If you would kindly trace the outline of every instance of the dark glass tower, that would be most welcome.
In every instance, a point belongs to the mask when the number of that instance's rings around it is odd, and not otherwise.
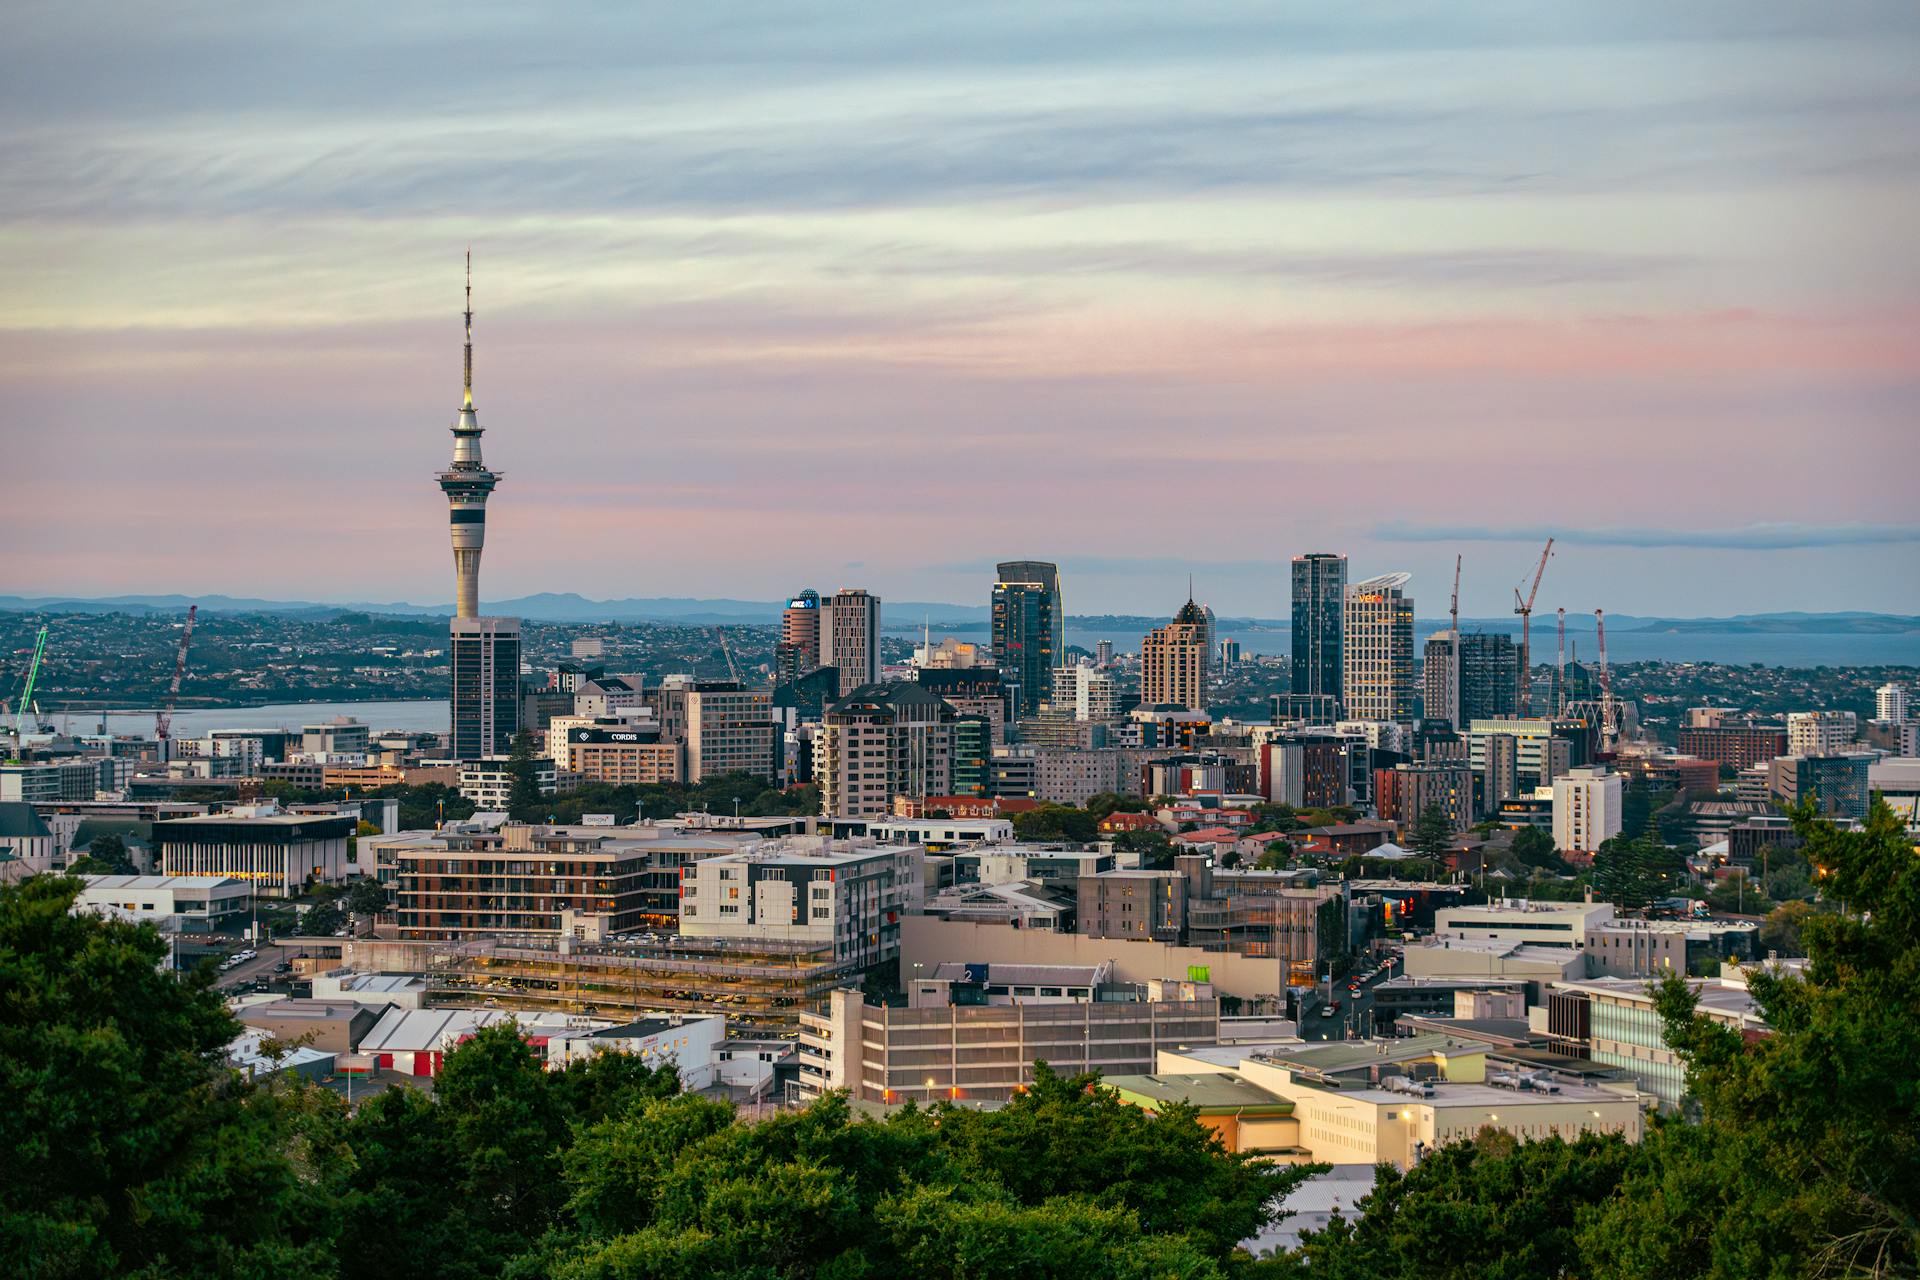
[[[1295,695],[1314,695],[1343,705],[1344,598],[1347,581],[1347,558],[1333,553],[1312,553],[1292,558],[1291,623],[1291,692]]]
[[[1051,671],[1064,662],[1064,623],[1058,567],[1050,562],[1019,561],[998,564],[998,579],[993,587],[991,608],[993,659],[1001,672],[1003,684],[1013,687],[1017,716],[1033,715],[1051,691]]]

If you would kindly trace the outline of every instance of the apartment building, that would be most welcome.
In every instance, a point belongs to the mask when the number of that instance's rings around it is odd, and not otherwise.
[[[835,961],[865,968],[894,959],[899,953],[900,920],[923,903],[921,866],[925,851],[917,846],[855,845],[814,836],[765,843],[743,852],[703,860],[683,869],[680,933],[686,937],[806,944],[829,952]]]

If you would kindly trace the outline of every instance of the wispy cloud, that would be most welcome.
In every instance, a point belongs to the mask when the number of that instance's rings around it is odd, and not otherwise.
[[[1501,527],[1414,524],[1390,522],[1376,526],[1370,536],[1381,541],[1420,542],[1542,542],[1551,536],[1558,543],[1574,546],[1754,550],[1787,550],[1920,542],[1920,524],[1830,524],[1766,523],[1726,529],[1673,529],[1646,527],[1571,529],[1545,526]]]

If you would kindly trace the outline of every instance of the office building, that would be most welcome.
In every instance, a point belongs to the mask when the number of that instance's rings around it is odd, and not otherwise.
[[[472,760],[508,752],[519,729],[520,620],[510,617],[455,617],[450,624],[452,691],[450,702],[452,755],[459,760]]]
[[[1238,665],[1242,659],[1241,643],[1237,640],[1230,637],[1219,639],[1218,646],[1220,664],[1223,669]]]
[[[1909,723],[1910,715],[1909,691],[1903,683],[1891,682],[1876,689],[1876,720],[1900,724]]]
[[[1868,812],[1870,797],[1869,775],[1873,758],[1867,754],[1814,756],[1792,755],[1775,759],[1768,767],[1768,788],[1771,798],[1785,806],[1790,807],[1812,797],[1817,813],[1832,818],[1864,818]]]
[[[1756,921],[1658,920],[1615,918],[1590,925],[1585,946],[1592,977],[1659,978],[1671,973],[1686,976],[1708,968],[1717,973],[1723,963],[1755,960],[1759,925]]]
[[[305,753],[328,756],[364,756],[371,750],[371,734],[369,726],[355,719],[342,716],[326,724],[306,725],[301,728],[300,750]],[[224,754],[216,748],[235,742],[231,738],[218,741],[210,754]],[[243,752],[246,747],[236,743]]]
[[[821,603],[820,611],[820,662],[837,670],[839,696],[844,697],[860,686],[877,682],[879,678],[881,599],[861,589],[844,588]]]
[[[1458,633],[1448,629],[1429,638],[1424,651],[1423,675],[1424,719],[1442,720],[1462,731],[1475,719],[1509,716],[1515,713],[1518,676],[1518,650],[1506,634]]]
[[[878,817],[891,813],[896,796],[920,798],[952,794],[953,725],[957,712],[944,699],[915,682],[869,685],[856,688],[826,711],[815,755],[815,774],[822,787],[823,813],[836,817]]]
[[[329,884],[343,882],[349,869],[347,843],[357,824],[353,817],[318,817],[280,813],[271,805],[239,807],[224,813],[159,821],[152,825],[152,837],[160,873],[167,876],[212,876],[246,881],[262,897],[294,897],[314,883]]]
[[[1157,628],[1144,637],[1141,668],[1141,705],[1148,708],[1175,707],[1198,711],[1205,708],[1209,625],[1204,611],[1190,598],[1168,625]]]
[[[148,875],[89,875],[73,906],[73,911],[89,911],[120,920],[154,923],[163,933],[189,935],[240,933],[253,906],[253,887],[247,880],[218,876]]]
[[[790,681],[822,664],[821,659],[821,600],[817,591],[807,589],[790,598],[783,613],[780,639],[776,651],[776,674],[781,681]]]
[[[1266,1154],[1281,1162],[1410,1168],[1432,1150],[1491,1130],[1521,1140],[1555,1137],[1571,1142],[1590,1132],[1638,1141],[1645,1125],[1635,1097],[1544,1071],[1490,1069],[1488,1044],[1430,1032],[1392,1041],[1313,1044],[1287,1043],[1162,1049],[1152,1075],[1113,1077],[1105,1082],[1125,1101],[1154,1113],[1175,1105],[1198,1111],[1197,1119],[1234,1151]]]
[[[1615,917],[1611,903],[1563,902],[1505,899],[1488,904],[1443,908],[1435,912],[1435,941],[1492,941],[1554,948],[1572,952],[1584,952],[1587,936],[1599,925]]]
[[[952,791],[955,796],[982,798],[991,794],[991,762],[998,735],[994,722],[984,715],[972,714],[957,714],[953,722]]]
[[[680,932],[683,937],[802,945],[829,952],[835,961],[863,969],[895,959],[899,953],[901,918],[923,904],[921,865],[925,852],[918,846],[850,845],[815,836],[762,844],[745,851],[704,859],[691,865],[683,875]]]
[[[1005,685],[1014,690],[1016,716],[1032,714],[1050,694],[1051,672],[1064,662],[1064,624],[1058,567],[1052,563],[1033,561],[1001,562],[991,596],[992,653]]]
[[[1624,778],[1601,768],[1577,768],[1553,779],[1553,835],[1556,848],[1572,861],[1590,860],[1606,840],[1621,833]]]
[[[1791,756],[1824,757],[1843,754],[1855,741],[1858,733],[1857,716],[1851,711],[1790,712],[1786,718],[1788,743],[1787,754]]]
[[[1102,668],[1110,667],[1113,663],[1114,649],[1113,642],[1109,639],[1101,639],[1096,642],[1094,660],[1096,665]]]
[[[1487,816],[1499,813],[1503,804],[1520,798],[1518,780],[1518,741],[1512,734],[1492,733],[1482,737],[1482,766],[1475,772],[1480,779],[1481,812]]]
[[[775,780],[775,730],[771,712],[771,693],[763,689],[745,689],[732,681],[700,681],[683,687],[685,702],[684,731],[686,779],[692,783],[727,774],[741,774],[768,781]]]
[[[1682,753],[1730,767],[1737,771],[1788,754],[1788,737],[1785,728],[1779,725],[1721,723],[1681,727],[1678,732],[1678,750]]]
[[[1414,719],[1414,660],[1413,637],[1414,601],[1404,590],[1411,577],[1404,572],[1375,577],[1347,587],[1345,598],[1345,627],[1342,645],[1343,668],[1342,695],[1348,718],[1409,723]]]
[[[1104,967],[983,963],[945,963],[910,985],[906,1007],[867,1003],[859,990],[835,990],[825,1011],[801,1014],[799,1097],[807,1101],[838,1089],[865,1103],[1007,1102],[1032,1084],[1035,1061],[1043,1061],[1060,1073],[1100,1072],[1103,1076],[1150,1071],[1160,1050],[1216,1043],[1219,1030],[1219,1002],[1206,983],[1161,982],[1134,986],[1099,981]]]
[[[1475,772],[1486,773],[1488,765],[1489,740],[1499,735],[1512,739],[1518,789],[1522,791],[1551,784],[1555,777],[1573,767],[1588,764],[1591,736],[1586,725],[1580,721],[1529,718],[1523,719],[1482,719],[1470,721],[1466,728],[1468,758]]]
[[[1676,1107],[1687,1094],[1687,1063],[1664,1041],[1665,1023],[1655,1006],[1657,988],[1643,978],[1599,978],[1553,983],[1548,994],[1549,1043],[1555,1049],[1623,1070],[1666,1109]],[[1748,1037],[1763,1035],[1769,1030],[1744,982],[1712,977],[1687,981],[1696,998],[1696,1015]]]
[[[615,715],[567,715],[553,717],[543,738],[547,756],[560,771],[575,769],[571,752],[572,732],[577,729],[591,728],[624,730],[637,736],[625,740],[649,742],[659,740],[664,736],[651,707],[628,708]],[[624,739],[604,739],[603,741],[620,741]]]
[[[1343,644],[1347,567],[1346,557],[1325,552],[1292,557],[1291,568],[1291,693],[1332,699],[1337,709],[1318,724],[1336,719],[1343,694],[1344,666]]]

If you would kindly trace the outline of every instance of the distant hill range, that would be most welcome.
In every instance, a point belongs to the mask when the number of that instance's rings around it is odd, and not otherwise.
[[[683,625],[762,625],[778,621],[784,602],[664,597],[595,601],[573,593],[542,593],[514,599],[485,602],[486,612],[541,621],[575,623],[647,621]],[[176,614],[196,603],[205,612],[322,617],[353,613],[408,617],[447,617],[452,606],[391,602],[326,603],[175,594],[114,596],[101,598],[0,596],[0,612]],[[1920,633],[1920,617],[1858,612],[1778,612],[1718,618],[1670,618],[1615,614],[1608,617],[1610,631],[1679,634],[1883,635]],[[886,630],[900,635],[919,630],[924,624],[941,632],[986,630],[990,611],[983,605],[886,600],[883,604]],[[1168,621],[1163,615],[1070,615],[1067,623],[1076,630],[1145,630]],[[1463,630],[1517,634],[1518,622],[1511,614],[1490,618],[1462,618]],[[1288,620],[1221,616],[1219,629],[1284,629]],[[1578,613],[1567,618],[1569,632],[1591,633],[1594,625],[1591,615]],[[1536,615],[1536,634],[1552,635],[1555,619],[1550,611]],[[1444,619],[1420,619],[1419,630],[1424,634],[1445,625]]]

